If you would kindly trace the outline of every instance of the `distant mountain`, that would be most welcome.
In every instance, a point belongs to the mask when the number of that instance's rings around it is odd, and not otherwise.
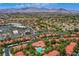
[[[25,13],[38,12],[47,12],[58,13],[62,14],[60,13],[65,14],[71,14],[69,13],[74,14],[78,14],[79,12],[79,11],[71,10],[67,10],[62,8],[58,9],[53,9],[41,8],[23,8],[17,9],[11,8],[13,9],[0,9],[0,13]]]

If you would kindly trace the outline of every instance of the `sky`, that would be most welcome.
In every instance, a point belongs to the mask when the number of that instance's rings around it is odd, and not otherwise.
[[[58,9],[61,8],[69,10],[79,10],[79,3],[0,3],[0,9],[4,9],[17,8],[26,8],[30,7],[34,8],[32,7],[37,8],[46,8],[50,9],[54,8]]]

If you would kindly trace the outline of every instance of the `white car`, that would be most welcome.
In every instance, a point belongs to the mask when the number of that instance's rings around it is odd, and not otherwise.
[[[13,30],[13,34],[18,34],[18,30]]]

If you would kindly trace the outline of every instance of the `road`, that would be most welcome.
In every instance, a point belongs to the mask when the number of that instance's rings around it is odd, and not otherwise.
[[[10,51],[8,47],[5,47],[4,50],[3,56],[11,56],[11,55]]]

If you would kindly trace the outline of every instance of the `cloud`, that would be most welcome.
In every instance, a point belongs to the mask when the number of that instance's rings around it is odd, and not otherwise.
[[[19,4],[16,4],[16,7],[39,7],[37,8],[45,7],[51,4],[47,3],[27,3],[21,4],[23,3]]]
[[[52,9],[50,8],[58,7],[59,4],[57,3],[14,3],[12,4],[0,4],[0,8],[4,8],[2,7],[7,8],[26,8],[31,7],[34,8],[32,7],[37,8],[47,8]]]

